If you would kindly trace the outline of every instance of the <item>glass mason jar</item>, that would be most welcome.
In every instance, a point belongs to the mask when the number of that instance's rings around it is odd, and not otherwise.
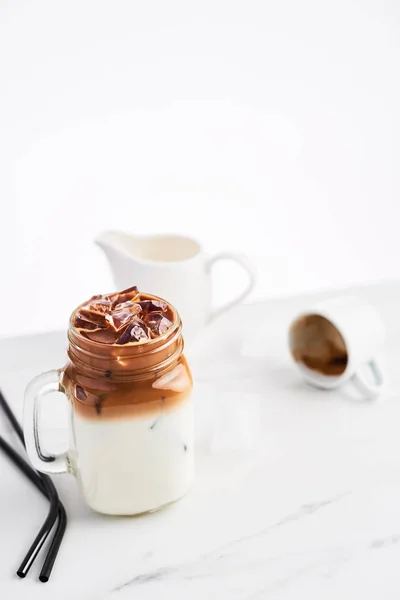
[[[31,382],[26,391],[24,423],[27,450],[33,466],[40,471],[50,473],[70,472],[77,477],[86,502],[92,509],[102,513],[117,515],[131,515],[156,510],[182,497],[191,488],[194,472],[194,436],[192,392],[192,377],[184,355],[181,321],[175,310],[173,324],[164,334],[138,344],[126,345],[104,344],[85,338],[74,325],[75,311],[71,317],[68,333],[68,362],[63,369],[44,373]],[[52,391],[62,391],[68,399],[70,412],[68,452],[57,456],[46,456],[40,446],[38,427],[38,413],[42,396]]]

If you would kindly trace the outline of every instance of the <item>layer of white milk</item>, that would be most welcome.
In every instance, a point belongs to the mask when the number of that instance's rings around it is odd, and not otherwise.
[[[118,515],[131,515],[153,510],[180,498],[187,492],[193,481],[194,465],[193,401],[189,398],[175,408],[152,416],[107,420],[101,417],[92,419],[81,418],[77,413],[73,416],[74,441],[75,448],[71,454],[71,461],[81,485],[86,502],[93,509],[102,513]]]

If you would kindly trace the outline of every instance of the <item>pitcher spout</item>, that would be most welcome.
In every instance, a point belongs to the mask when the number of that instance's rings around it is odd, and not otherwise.
[[[126,275],[131,272],[132,267],[135,263],[136,252],[135,243],[136,237],[117,231],[104,231],[97,236],[94,241],[104,252],[108,261],[112,272],[113,278],[117,286],[124,287]]]
[[[111,250],[113,253],[118,252],[127,254],[131,254],[130,249],[134,238],[130,235],[121,232],[113,231],[104,231],[97,236],[94,241],[104,251],[107,256]]]

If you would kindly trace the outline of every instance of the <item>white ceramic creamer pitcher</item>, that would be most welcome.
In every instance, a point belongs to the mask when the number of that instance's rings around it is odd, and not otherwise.
[[[104,251],[110,263],[114,281],[117,289],[122,289],[135,285],[149,293],[165,298],[175,306],[182,318],[185,341],[191,341],[207,322],[232,306],[242,301],[250,292],[254,286],[255,278],[253,269],[245,256],[229,252],[220,253],[210,258],[206,257],[203,249],[199,243],[193,239],[179,235],[134,236],[119,232],[108,231],[100,234],[95,241]],[[218,260],[233,260],[243,267],[248,275],[249,280],[245,289],[236,297],[221,307],[212,310],[211,301],[212,295],[211,272],[212,267]]]

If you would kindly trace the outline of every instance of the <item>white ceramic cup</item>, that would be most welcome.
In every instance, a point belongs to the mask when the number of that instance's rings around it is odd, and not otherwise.
[[[182,235],[168,235],[136,236],[111,231],[102,233],[96,238],[96,242],[104,251],[109,261],[116,287],[118,291],[136,284],[141,291],[162,297],[175,306],[182,319],[185,342],[191,341],[208,322],[231,307],[243,301],[253,288],[255,283],[254,270],[246,256],[231,252],[222,252],[211,257],[207,256],[204,249],[198,241]],[[212,286],[211,275],[213,267],[217,262],[226,260],[233,261],[245,270],[248,276],[248,284],[235,297],[224,305],[216,308],[212,308]]]
[[[319,303],[298,315],[292,322],[288,335],[289,348],[297,366],[304,379],[314,386],[325,389],[334,389],[349,381],[353,382],[360,392],[367,397],[376,397],[383,390],[384,378],[378,359],[379,353],[384,341],[384,327],[375,308],[358,297],[338,297]],[[312,364],[310,357],[319,353],[324,357],[331,353],[332,362]],[[312,328],[307,335],[306,327]]]

